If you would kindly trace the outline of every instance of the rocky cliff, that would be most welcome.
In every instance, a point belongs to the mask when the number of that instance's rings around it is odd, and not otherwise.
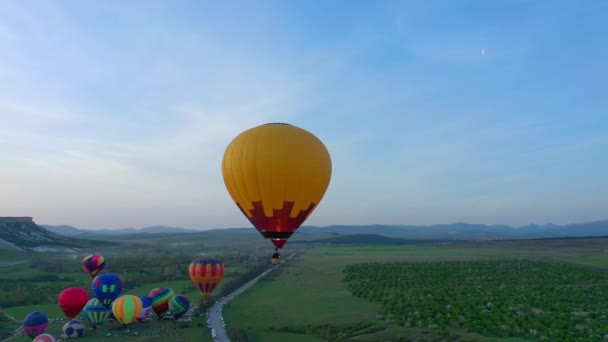
[[[35,223],[31,217],[0,217],[0,249],[40,251],[45,251],[74,250],[75,244],[71,243],[70,239],[53,233]]]

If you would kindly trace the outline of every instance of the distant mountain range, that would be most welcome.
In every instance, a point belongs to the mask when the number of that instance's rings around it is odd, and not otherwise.
[[[550,224],[542,225],[529,225],[516,228],[511,226],[503,225],[492,225],[459,223],[425,226],[385,225],[347,226],[311,227],[303,227],[297,232],[306,233],[322,232],[329,233],[335,233],[343,235],[350,234],[377,234],[389,237],[407,239],[439,239],[462,240],[489,240],[512,239],[554,238],[565,237],[579,237],[608,236],[608,220],[597,221],[577,224],[559,225]]]
[[[391,225],[337,225],[322,227],[304,226],[297,230],[296,234],[302,237],[308,234],[337,234],[342,235],[365,234],[374,234],[394,238],[406,239],[455,240],[482,240],[546,238],[608,236],[608,220],[575,224],[561,225],[548,224],[544,225],[530,225],[519,227],[515,227],[504,225],[492,225],[459,223],[423,226]],[[135,229],[137,228],[92,230],[84,230],[69,226],[54,226],[44,225],[49,231],[66,236],[86,236],[150,234],[176,234],[199,233],[202,231],[176,227],[157,226]],[[253,228],[227,228],[221,230],[227,233],[240,234],[247,232],[251,232]]]
[[[348,235],[337,235],[332,237],[321,239],[316,239],[308,241],[300,240],[292,242],[290,244],[316,243],[338,245],[349,245],[353,244],[358,245],[403,245],[412,244],[410,245],[425,243],[436,243],[446,241],[444,240],[435,240],[407,239],[388,237],[376,234],[350,234]]]
[[[50,225],[41,225],[53,233],[69,236],[89,235],[93,234],[98,235],[128,235],[145,233],[150,234],[170,234],[193,233],[201,232],[201,230],[197,230],[177,227],[155,226],[140,228],[103,229],[95,230],[86,230],[67,225],[54,226]]]

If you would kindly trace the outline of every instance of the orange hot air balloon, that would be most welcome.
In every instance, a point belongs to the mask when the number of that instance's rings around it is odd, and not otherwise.
[[[279,123],[271,123],[252,128],[241,133],[231,141],[224,153],[222,165],[223,178],[229,193],[240,209],[253,225],[265,238],[270,239],[277,249],[281,248],[318,205],[325,193],[330,182],[332,166],[329,152],[321,141],[312,133],[292,125]]]
[[[224,266],[220,260],[212,258],[197,258],[190,263],[189,268],[189,275],[192,281],[197,287],[204,298],[207,299],[219,283],[224,275]]]

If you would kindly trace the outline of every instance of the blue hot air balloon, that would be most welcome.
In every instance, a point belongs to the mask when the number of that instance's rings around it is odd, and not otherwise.
[[[115,299],[119,296],[123,286],[122,279],[118,275],[114,274],[102,274],[95,277],[92,282],[92,289],[95,296],[104,306],[110,306]]]

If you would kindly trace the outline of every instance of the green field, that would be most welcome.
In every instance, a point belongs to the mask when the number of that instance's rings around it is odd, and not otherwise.
[[[345,259],[309,254],[287,263],[276,272],[281,272],[276,275],[271,275],[243,294],[226,306],[224,315],[227,325],[233,329],[250,330],[262,341],[269,341],[292,340],[293,334],[268,331],[269,328],[278,328],[288,325],[297,325],[303,322],[314,325],[318,325],[332,322],[337,324],[342,323],[373,320],[380,306],[352,296],[341,280],[343,276],[339,270],[346,266]],[[310,339],[316,336],[303,336],[303,340]]]
[[[589,266],[605,268],[608,268],[608,255],[605,255],[601,256],[592,256],[580,257],[565,259],[563,260],[570,262]]]
[[[424,325],[399,323],[396,314],[387,312],[386,304],[399,299],[380,296],[375,300],[364,295],[356,296],[350,291],[344,270],[351,265],[377,262],[381,265],[392,263],[408,262],[415,267],[432,267],[417,273],[427,274],[434,266],[451,261],[459,261],[464,265],[477,262],[487,262],[478,279],[471,280],[471,287],[483,289],[484,279],[498,276],[492,265],[502,262],[507,264],[521,260],[543,260],[548,256],[559,258],[561,249],[536,247],[533,251],[528,248],[517,249],[513,243],[509,242],[509,248],[501,248],[497,243],[490,248],[478,248],[455,246],[378,246],[356,247],[318,247],[301,254],[225,307],[224,316],[232,336],[239,336],[241,341],[296,341],[339,340],[349,337],[360,341],[435,340],[450,339],[462,341],[520,341],[523,337],[500,335],[480,329],[472,329],[465,325],[439,329],[432,324]],[[543,283],[549,274],[559,273],[566,266],[565,276],[581,277],[576,266],[534,261],[535,267],[527,267],[529,283],[518,290],[524,292],[531,288],[536,288],[533,293],[542,294]],[[588,294],[584,291],[572,292],[576,299],[573,303],[587,303],[580,307],[593,306],[593,298],[600,298],[608,294],[601,286],[597,286]],[[429,281],[430,291],[445,288],[446,282],[439,278],[433,282]],[[603,321],[596,321],[592,335],[601,332]],[[603,274],[598,280],[582,269],[583,274],[601,282],[606,281]],[[567,297],[571,293],[566,291],[556,294]],[[537,276],[533,275],[537,265],[541,271]],[[594,307],[598,314],[605,314],[598,306]],[[517,273],[510,272],[511,279],[517,279]],[[573,254],[572,248],[564,252],[569,256]],[[554,278],[556,283],[552,286],[559,286],[559,278]],[[381,289],[382,294],[391,293]],[[382,279],[375,282],[382,284]],[[587,296],[580,300],[581,295]]]

